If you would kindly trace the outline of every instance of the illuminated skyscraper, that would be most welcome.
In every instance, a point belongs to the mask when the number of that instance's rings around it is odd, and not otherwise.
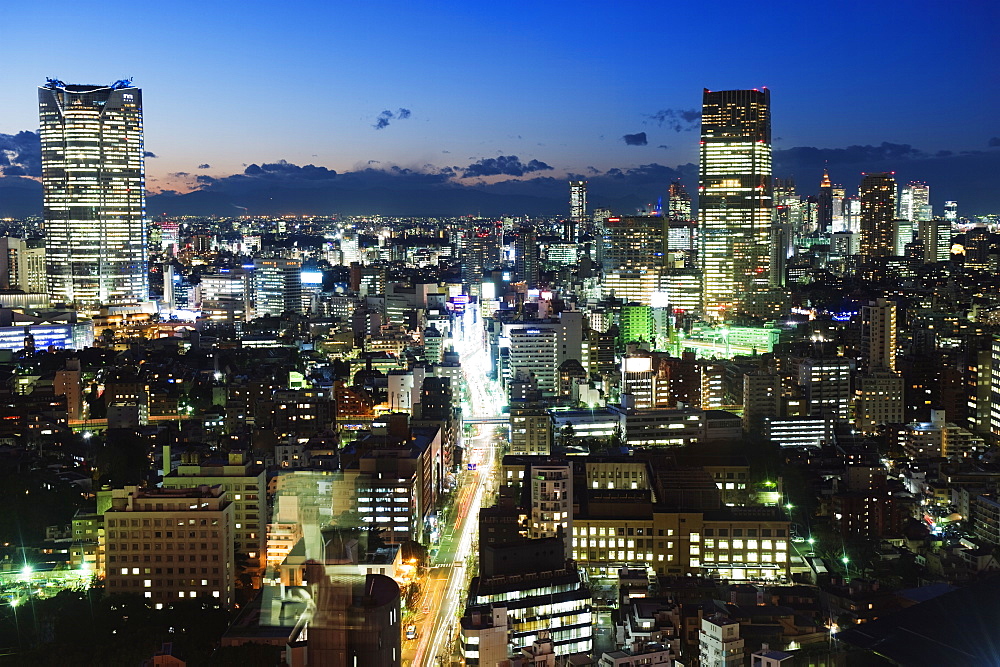
[[[900,221],[897,239],[897,249],[896,254],[903,255],[902,247],[918,234],[918,222],[931,220],[932,214],[929,198],[929,186],[919,182],[911,182],[902,189],[899,195],[898,209],[898,220],[909,221],[909,225]]]
[[[604,276],[604,287],[626,301],[636,301],[647,305],[651,304],[653,292],[658,289],[659,279],[664,267],[666,245],[668,238],[668,220],[659,215],[609,217],[605,222],[605,247],[603,257]]]
[[[566,225],[566,241],[569,243],[575,243],[580,240],[580,228],[587,220],[587,181],[569,181],[569,224]]]
[[[860,188],[860,255],[870,258],[894,255],[895,250],[894,235],[895,202],[896,184],[892,173],[880,173],[864,174]]]
[[[39,91],[42,174],[48,284],[52,299],[91,309],[101,304],[139,303],[148,299],[147,247],[141,90],[122,80],[109,86],[69,85],[51,79]]]
[[[956,201],[946,201],[944,207],[944,218],[949,221],[953,223],[957,221],[958,216],[957,215],[958,210]]]
[[[699,195],[699,256],[702,273],[702,309],[708,318],[722,319],[739,307],[739,296],[767,290],[769,285],[770,235],[772,208],[772,171],[769,90],[704,91],[703,100]]]
[[[668,205],[669,219],[672,221],[687,221],[692,220],[692,204],[690,195],[679,179],[670,184],[668,192]]]

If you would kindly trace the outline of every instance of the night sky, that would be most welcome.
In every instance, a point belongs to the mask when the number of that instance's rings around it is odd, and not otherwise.
[[[208,190],[237,205],[246,179],[280,177],[286,187],[296,180],[345,184],[344,172],[354,172],[354,190],[391,180],[396,190],[456,189],[486,181],[478,190],[545,198],[565,197],[565,177],[575,173],[591,179],[593,196],[611,203],[658,196],[667,186],[659,179],[679,175],[690,181],[697,152],[701,89],[771,88],[776,175],[795,175],[808,195],[816,189],[824,160],[830,161],[832,179],[855,190],[862,170],[896,169],[901,178],[928,180],[936,210],[948,199],[959,199],[964,214],[1000,212],[1000,194],[993,185],[1000,167],[1000,58],[994,40],[1000,9],[988,2],[692,3],[642,2],[188,2],[54,2],[9,3],[0,17],[6,61],[0,72],[5,104],[0,109],[0,165],[8,178],[38,173],[30,136],[17,133],[37,130],[37,88],[49,75],[69,83],[106,83],[129,76],[143,89],[149,190]],[[295,169],[310,164],[338,172]],[[534,182],[495,185],[510,178]],[[226,177],[251,171],[236,182]]]

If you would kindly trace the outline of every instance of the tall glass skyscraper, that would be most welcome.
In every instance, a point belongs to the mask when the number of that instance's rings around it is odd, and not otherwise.
[[[741,298],[769,288],[770,232],[772,209],[772,170],[769,90],[706,91],[703,98],[699,194],[699,257],[702,274],[702,308],[705,316],[712,319],[724,319],[740,307]]]
[[[144,302],[148,297],[147,247],[141,90],[122,80],[109,86],[69,85],[51,79],[39,89],[39,104],[48,285],[52,301],[69,303],[86,310],[104,304],[122,304]]]

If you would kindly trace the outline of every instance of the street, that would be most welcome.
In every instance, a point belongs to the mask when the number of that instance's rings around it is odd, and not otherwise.
[[[450,663],[453,648],[468,582],[475,573],[468,571],[477,566],[475,550],[477,546],[479,510],[485,500],[491,504],[495,483],[495,454],[504,439],[494,427],[478,425],[474,434],[465,439],[465,469],[460,476],[454,515],[450,526],[443,526],[440,545],[423,580],[424,589],[414,623],[417,627],[417,638],[403,641],[402,662],[404,666],[422,667]],[[470,403],[463,405],[463,414],[470,418],[493,417],[501,413],[502,393],[487,375],[489,361],[482,340],[482,332],[471,326],[466,326],[468,335],[454,341],[459,352]]]

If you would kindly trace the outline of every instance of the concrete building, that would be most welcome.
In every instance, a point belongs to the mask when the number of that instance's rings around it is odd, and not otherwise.
[[[857,429],[867,435],[874,435],[880,426],[891,424],[902,424],[904,420],[904,381],[902,377],[890,371],[876,371],[872,373],[859,375],[857,381],[855,408],[855,424]]]
[[[774,418],[781,415],[781,383],[779,374],[764,370],[744,374],[743,381],[743,428],[747,431],[760,431],[763,427],[765,418]]]
[[[471,580],[466,615],[471,617],[472,609],[493,615],[489,608],[506,607],[509,646],[515,651],[530,647],[547,632],[556,656],[591,651],[594,619],[591,593],[581,572],[566,560],[557,540],[524,540],[516,544],[481,547],[481,574]],[[488,664],[480,660],[480,666]]]
[[[573,467],[569,462],[532,463],[529,476],[531,491],[531,514],[528,529],[529,536],[534,539],[558,537],[563,539],[567,558],[572,552],[573,496]]]
[[[264,466],[255,464],[244,452],[230,452],[226,460],[199,462],[196,455],[184,458],[179,466],[164,477],[161,485],[166,489],[177,489],[203,486],[223,488],[233,505],[233,532],[235,553],[242,555],[250,568],[259,568],[264,566],[266,542],[266,528],[268,519],[266,474]]]
[[[852,400],[851,385],[852,365],[849,360],[842,358],[833,358],[829,359],[806,359],[800,364],[798,378],[806,403],[808,415],[816,417],[830,417],[840,420],[846,420],[850,417]]]
[[[701,667],[738,667],[744,664],[744,641],[740,636],[739,623],[735,621],[720,615],[716,615],[710,618],[702,618],[699,634],[700,662]]]
[[[202,486],[197,488],[139,489],[132,487],[113,491],[112,505],[104,512],[106,568],[106,585],[109,594],[124,593],[141,594],[149,604],[159,608],[183,598],[198,598],[217,602],[228,609],[234,602],[235,563],[234,542],[234,505],[223,488]]]
[[[897,308],[895,302],[879,299],[862,308],[862,363],[870,371],[883,370],[896,371],[896,352],[898,343]]]
[[[977,452],[986,449],[983,438],[947,421],[944,410],[931,410],[931,422],[914,422],[909,424],[902,435],[904,452],[912,458],[933,458],[942,457],[958,460],[966,458]]]
[[[460,640],[462,645],[462,654],[467,667],[493,666],[509,657],[507,607],[499,605],[483,608],[469,608],[461,620]]]
[[[24,239],[13,237],[1,237],[0,242],[0,289],[9,290],[18,290],[29,293],[48,293],[45,260],[45,247],[36,241],[35,245]]]

